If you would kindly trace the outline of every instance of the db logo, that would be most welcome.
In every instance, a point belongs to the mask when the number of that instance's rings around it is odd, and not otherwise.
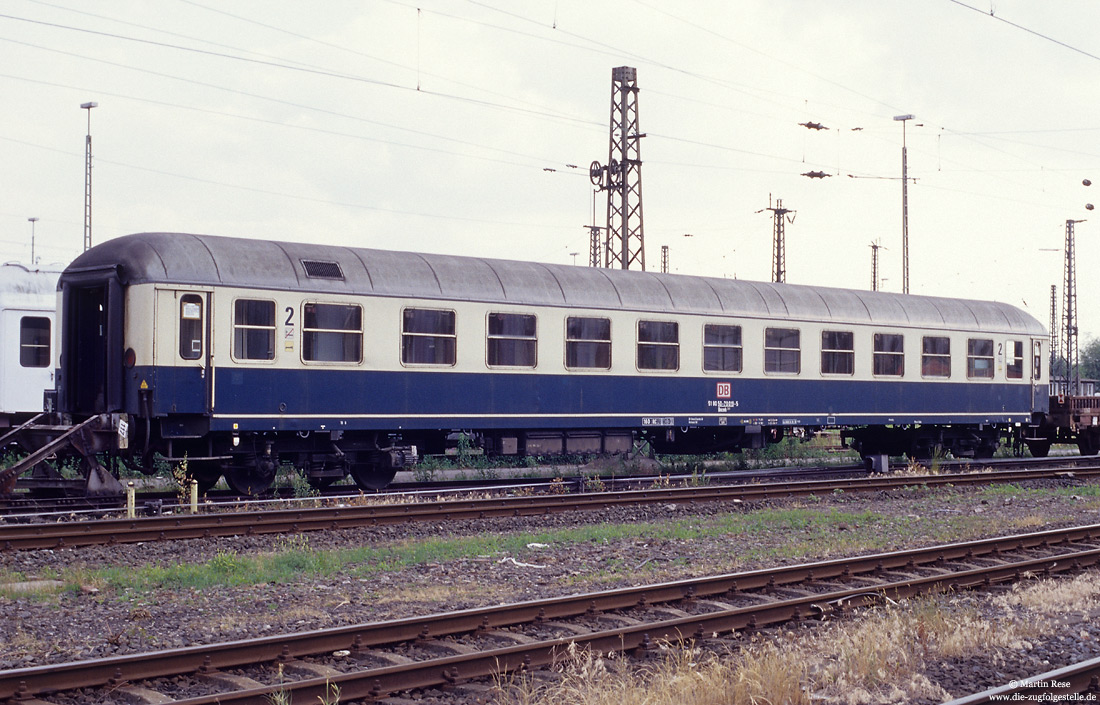
[[[716,396],[720,399],[727,399],[731,397],[731,383],[727,382],[717,382]]]

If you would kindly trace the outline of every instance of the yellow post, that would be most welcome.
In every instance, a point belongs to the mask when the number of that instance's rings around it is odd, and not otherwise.
[[[127,519],[135,519],[135,488],[133,480],[127,483],[126,496]]]
[[[196,479],[192,478],[190,482],[190,512],[193,514],[197,513],[198,507],[198,483]]]

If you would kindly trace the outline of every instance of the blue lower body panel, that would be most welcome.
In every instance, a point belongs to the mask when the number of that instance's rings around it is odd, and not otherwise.
[[[153,415],[213,413],[212,430],[278,430],[357,429],[398,430],[456,428],[636,428],[654,426],[827,425],[985,423],[1028,422],[1032,411],[1044,409],[1047,400],[1028,384],[867,381],[781,378],[758,379],[705,377],[466,373],[414,369],[392,372],[322,369],[224,368],[214,370],[212,381],[200,376],[196,368],[135,369],[127,396],[132,411],[139,414],[137,379],[151,380]]]

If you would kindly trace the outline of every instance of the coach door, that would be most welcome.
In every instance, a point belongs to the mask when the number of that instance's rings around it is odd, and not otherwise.
[[[212,411],[213,368],[212,364],[210,292],[196,289],[181,290],[173,289],[158,290],[158,321],[163,321],[172,327],[171,331],[158,329],[158,386],[169,394],[170,413],[205,414]],[[173,340],[170,347],[163,344]]]
[[[116,272],[112,269],[67,273],[62,277],[62,348],[60,352],[59,407],[64,413],[95,414],[121,410],[123,401],[122,351],[123,339],[123,291]]]
[[[1032,392],[1032,410],[1044,410],[1048,408],[1050,395],[1049,381],[1044,379],[1043,370],[1045,358],[1043,354],[1043,343],[1046,338],[1032,338],[1031,345],[1030,375]]]
[[[0,410],[6,413],[41,409],[43,404],[43,390],[54,388],[54,361],[51,352],[51,344],[53,324],[51,312],[7,308],[0,312]]]

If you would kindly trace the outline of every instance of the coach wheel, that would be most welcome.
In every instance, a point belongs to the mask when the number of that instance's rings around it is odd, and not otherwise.
[[[1025,442],[1032,456],[1038,458],[1047,457],[1049,453],[1051,445],[1051,441],[1046,439],[1040,440],[1030,440]]]
[[[350,475],[358,487],[368,490],[381,490],[391,483],[397,472],[397,468],[389,468],[373,463],[355,463],[350,466]]]
[[[222,475],[221,464],[214,462],[202,462],[190,461],[188,467],[191,478],[197,482],[199,494],[205,494],[215,486]]]
[[[261,495],[269,490],[274,481],[276,473],[276,464],[272,459],[255,456],[236,459],[224,468],[224,476],[230,488],[241,495]]]
[[[1087,430],[1083,430],[1078,433],[1077,443],[1081,456],[1089,456],[1096,455],[1100,450],[1100,434],[1094,433]]]

